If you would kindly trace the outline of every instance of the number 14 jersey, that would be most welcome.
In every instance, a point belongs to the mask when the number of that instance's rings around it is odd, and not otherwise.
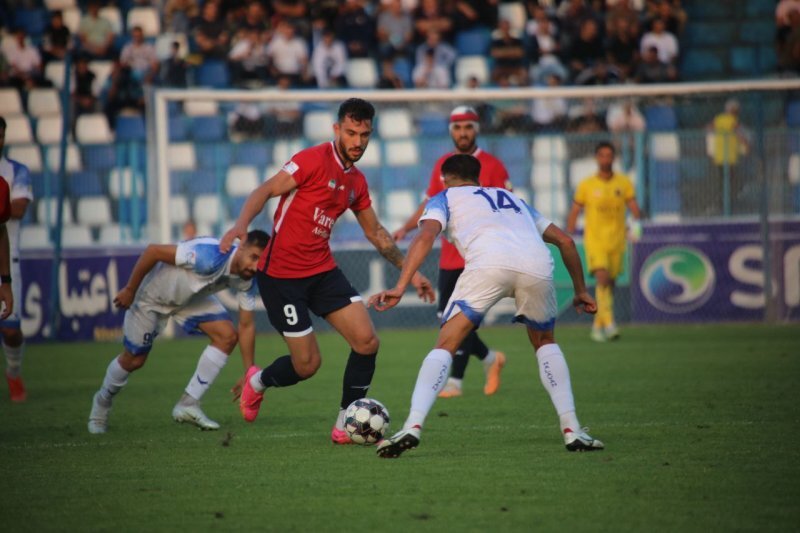
[[[553,279],[553,258],[541,236],[551,222],[511,192],[501,188],[469,186],[459,186],[446,189],[429,200],[420,221],[432,219],[440,222],[443,231],[465,259],[465,271],[490,268],[500,268],[525,273],[543,279]]]

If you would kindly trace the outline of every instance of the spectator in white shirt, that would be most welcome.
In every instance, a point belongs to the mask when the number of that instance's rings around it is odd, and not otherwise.
[[[433,50],[435,63],[440,66],[449,71],[455,62],[457,54],[454,48],[446,42],[442,41],[442,35],[438,31],[432,30],[428,32],[425,42],[417,46],[415,57],[415,64],[419,65],[424,62],[428,50]]]
[[[327,28],[323,31],[321,39],[314,49],[311,56],[311,62],[313,73],[316,79],[317,86],[321,88],[342,87],[346,85],[345,76],[344,77],[347,61],[347,52],[344,44],[340,41],[335,39],[335,33],[331,28]]]
[[[642,54],[650,47],[655,47],[658,51],[658,57],[661,62],[672,65],[676,62],[679,52],[679,47],[677,38],[666,30],[666,25],[663,19],[658,18],[653,20],[652,29],[642,37],[640,45],[640,50]]]
[[[132,40],[127,44],[123,48],[120,55],[120,60],[122,64],[130,67],[133,75],[143,83],[150,84],[158,71],[158,58],[154,46],[146,42],[144,36],[141,26],[135,26],[131,32]]]
[[[417,64],[412,73],[412,77],[415,87],[420,88],[441,89],[450,88],[451,84],[450,74],[448,70],[435,62],[435,53],[433,49],[429,49],[425,54],[422,62]]]
[[[299,83],[305,76],[308,63],[308,46],[303,38],[296,36],[294,27],[290,22],[280,21],[274,34],[265,51],[271,62],[270,70],[273,77],[277,79],[283,76],[289,76],[293,83]]]
[[[268,36],[268,32],[259,33],[257,29],[242,28],[239,32],[237,38],[232,47],[228,56],[231,68],[232,77],[235,84],[252,86],[266,83],[268,76],[267,66],[269,61],[266,51],[265,36]]]
[[[41,84],[42,78],[42,63],[40,54],[37,48],[31,46],[27,39],[24,29],[18,28],[14,34],[14,39],[4,50],[5,55],[9,65],[9,80],[12,85],[17,87],[22,90],[26,90]]]

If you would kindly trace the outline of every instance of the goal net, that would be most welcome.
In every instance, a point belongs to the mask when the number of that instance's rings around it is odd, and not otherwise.
[[[629,247],[626,272],[618,281],[617,315],[633,321],[750,320],[798,320],[800,313],[800,102],[794,100],[800,83],[791,79],[749,82],[489,90],[419,91],[278,91],[156,90],[149,107],[147,165],[132,171],[146,177],[146,230],[140,233],[162,243],[181,238],[186,221],[193,221],[201,234],[220,235],[231,226],[250,191],[274,174],[297,150],[332,139],[337,107],[345,99],[356,95],[372,102],[377,110],[373,139],[358,166],[366,174],[378,216],[390,232],[400,227],[423,199],[435,160],[454,149],[448,128],[448,114],[457,104],[473,105],[480,115],[479,147],[498,157],[506,167],[515,192],[562,228],[578,182],[596,172],[595,146],[605,140],[616,146],[615,170],[625,173],[635,184],[637,200],[646,214],[642,241]],[[371,249],[352,215],[338,220],[331,241],[339,263],[358,290],[366,294],[392,284],[397,273]],[[398,327],[433,323],[434,310],[408,298],[404,309],[376,318]],[[564,270],[555,272],[560,304],[568,308],[571,286]],[[269,230],[277,201],[273,199],[252,226]],[[505,320],[514,308],[501,304],[488,321]],[[438,260],[433,253],[423,271],[435,280]]]

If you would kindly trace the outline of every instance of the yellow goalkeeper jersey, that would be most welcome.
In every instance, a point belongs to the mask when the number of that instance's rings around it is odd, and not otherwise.
[[[584,207],[584,244],[587,249],[597,249],[607,251],[621,250],[625,248],[626,238],[626,210],[627,202],[635,197],[634,187],[628,176],[615,172],[609,180],[603,180],[596,174],[587,178],[579,184],[575,194],[575,201]]]

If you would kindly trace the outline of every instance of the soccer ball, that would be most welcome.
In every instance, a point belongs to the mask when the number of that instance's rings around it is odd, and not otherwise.
[[[389,412],[382,403],[374,399],[364,398],[353,401],[347,408],[345,414],[345,429],[350,438],[355,444],[371,445],[381,440],[387,431],[390,421]]]

